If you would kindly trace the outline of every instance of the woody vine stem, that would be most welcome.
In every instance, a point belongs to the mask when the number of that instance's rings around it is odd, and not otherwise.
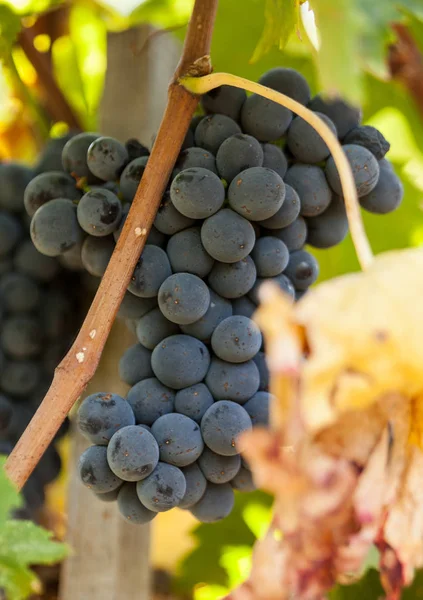
[[[51,386],[37,411],[7,460],[5,467],[7,474],[19,489],[23,486],[45,451],[65,418],[93,376],[99,363],[102,352],[138,259],[143,249],[164,192],[198,102],[198,95],[224,84],[240,87],[259,94],[288,108],[312,125],[325,141],[333,156],[340,174],[351,231],[357,254],[363,269],[368,267],[372,260],[372,253],[362,225],[355,186],[350,166],[337,139],[323,121],[302,105],[284,95],[242,78],[227,74],[210,74],[210,63],[208,58],[218,0],[196,0],[189,26],[181,59],[169,88],[168,103],[148,162],[121,234],[92,304],[76,339],[68,353],[57,368]]]

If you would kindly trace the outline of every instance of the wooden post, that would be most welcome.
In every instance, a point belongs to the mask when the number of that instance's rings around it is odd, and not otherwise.
[[[150,579],[149,549],[150,543],[150,526],[128,525],[118,513],[115,503],[109,504],[101,502],[79,482],[76,466],[79,456],[89,443],[74,429],[72,436],[72,460],[69,484],[68,503],[68,527],[67,540],[73,550],[73,555],[65,561],[62,569],[59,600],[145,600],[149,597]],[[104,91],[100,111],[99,132],[118,138],[122,141],[135,137],[149,147],[160,122],[167,98],[167,87],[178,61],[180,50],[178,45],[171,36],[165,33],[152,35],[155,31],[151,26],[146,25],[119,33],[111,33],[108,37],[108,65]],[[118,360],[128,346],[135,343],[135,339],[122,322],[116,322],[103,354],[101,364],[86,393],[98,391],[108,391],[125,394],[128,388],[118,378]]]

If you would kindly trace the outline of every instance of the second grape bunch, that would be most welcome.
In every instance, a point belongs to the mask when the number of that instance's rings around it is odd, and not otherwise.
[[[255,425],[267,426],[270,397],[262,336],[252,317],[259,301],[259,289],[264,281],[273,281],[294,300],[299,299],[318,278],[318,262],[305,247],[330,248],[346,238],[348,227],[339,176],[326,144],[307,123],[288,110],[255,94],[248,96],[243,90],[222,86],[201,99],[205,114],[194,118],[177,161],[145,247],[136,266],[119,313],[136,334],[139,342],[127,351],[120,362],[120,377],[131,387],[126,398],[103,392],[86,398],[79,412],[79,427],[93,444],[80,458],[80,479],[103,501],[117,500],[122,516],[134,523],[148,522],[158,513],[177,506],[190,510],[199,520],[211,522],[228,516],[234,503],[234,490],[248,491],[255,488],[250,470],[239,454],[238,435]],[[30,235],[39,251],[80,266],[99,278],[103,276],[149,158],[147,150],[134,140],[124,143],[97,134],[83,133],[70,138],[61,154],[66,173],[44,173],[29,183],[25,195],[25,205],[32,218]],[[402,186],[385,156],[390,146],[378,130],[360,124],[361,112],[340,100],[328,102],[319,96],[312,98],[305,78],[293,69],[276,68],[263,75],[260,82],[297,100],[317,113],[338,136],[351,165],[361,205],[365,210],[382,214],[395,210],[402,200]]]

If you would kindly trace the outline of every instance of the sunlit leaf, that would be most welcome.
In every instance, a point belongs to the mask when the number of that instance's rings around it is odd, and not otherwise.
[[[0,588],[4,589],[9,600],[24,600],[34,593],[38,580],[34,573],[29,569],[21,565],[12,559],[0,557]]]
[[[225,569],[228,575],[229,587],[232,588],[245,580],[248,576],[251,569],[252,549],[250,546],[235,546],[231,545],[223,548],[220,563]]]
[[[20,496],[14,485],[10,481],[6,475],[5,470],[4,472],[5,457],[0,457],[0,528],[1,528],[10,515],[11,511],[22,506],[22,501]]]
[[[39,564],[51,564],[60,561],[67,555],[68,549],[64,544],[52,541],[52,532],[43,529],[31,521],[17,520],[8,520],[0,529],[0,560],[4,557],[11,558],[22,565]]]
[[[13,44],[16,40],[21,27],[20,17],[13,12],[8,6],[1,4],[0,7],[0,60],[3,59],[8,58]]]
[[[251,60],[252,64],[256,62],[270,51],[273,46],[277,46],[282,50],[285,46],[290,36],[295,29],[299,32],[299,0],[266,0],[264,12],[265,16],[265,23],[262,35],[256,47]]]

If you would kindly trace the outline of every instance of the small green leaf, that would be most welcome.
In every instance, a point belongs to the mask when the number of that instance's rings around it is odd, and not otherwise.
[[[2,4],[0,6],[0,59],[8,58],[10,54],[12,46],[16,40],[21,27],[21,21],[19,15],[13,12],[11,8],[6,5]]]
[[[11,558],[21,565],[40,564],[51,564],[61,560],[68,554],[68,549],[66,545],[58,542],[52,541],[52,532],[46,530],[29,521],[10,520],[0,527],[0,560],[4,557]]]
[[[265,9],[265,23],[262,35],[256,47],[250,62],[255,63],[272,49],[273,46],[278,46],[281,51],[284,48],[290,36],[295,29],[299,32],[299,0],[266,0]]]
[[[22,500],[16,488],[10,481],[5,473],[4,466],[6,459],[4,456],[0,456],[0,528],[9,516],[12,510],[22,506]]]
[[[0,561],[0,589],[4,590],[8,599],[9,600],[24,600],[34,593],[38,579],[32,571],[10,559],[2,559]]]

